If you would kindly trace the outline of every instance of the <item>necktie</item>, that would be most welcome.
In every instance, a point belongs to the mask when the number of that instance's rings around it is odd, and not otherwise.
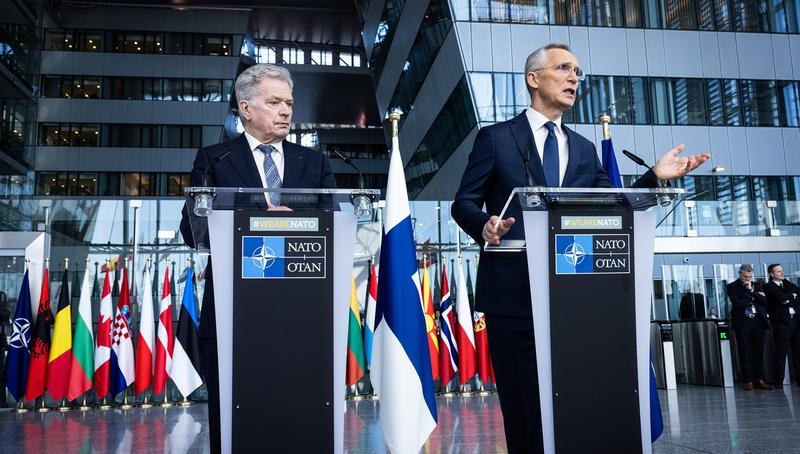
[[[282,186],[282,182],[276,165],[272,157],[272,152],[276,150],[273,146],[266,144],[258,145],[259,150],[264,153],[264,157],[263,166],[266,179],[266,188],[271,189],[280,189]],[[274,206],[280,206],[280,194],[278,193],[270,192],[267,197],[270,204]]]
[[[548,187],[560,187],[559,168],[559,163],[558,144],[554,129],[556,125],[552,122],[548,122],[544,124],[548,130],[548,134],[545,141],[543,153],[543,166],[546,182]]]

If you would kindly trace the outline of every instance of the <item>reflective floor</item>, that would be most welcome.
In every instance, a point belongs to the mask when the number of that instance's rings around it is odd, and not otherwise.
[[[660,391],[665,423],[665,433],[654,445],[654,453],[800,453],[800,386],[786,387],[782,390],[746,392],[740,389],[690,386],[682,386],[676,391]],[[140,409],[58,413],[59,412],[18,414],[6,411],[0,413],[0,452],[29,453],[206,453],[208,436],[207,412],[206,405],[198,404],[186,409]],[[438,399],[439,425],[422,451],[426,453],[506,453],[502,427],[502,417],[497,397],[481,397]],[[345,418],[345,453],[386,453],[378,418],[378,403],[371,401],[347,401]]]

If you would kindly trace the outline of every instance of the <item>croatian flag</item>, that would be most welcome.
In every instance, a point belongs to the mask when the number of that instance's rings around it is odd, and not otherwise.
[[[382,278],[379,283],[376,310],[371,379],[380,401],[380,421],[387,446],[394,453],[418,453],[437,424],[437,416],[426,324],[421,293],[407,192],[397,136],[394,135],[386,194],[385,221],[380,258]]]

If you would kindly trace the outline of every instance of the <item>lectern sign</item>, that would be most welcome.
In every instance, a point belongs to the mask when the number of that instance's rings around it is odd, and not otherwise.
[[[628,234],[583,234],[579,235],[555,234],[555,249],[556,265],[555,274],[559,275],[570,274],[630,274],[630,239]]]
[[[324,279],[326,275],[326,238],[322,236],[242,236],[242,279],[280,279],[287,278]]]

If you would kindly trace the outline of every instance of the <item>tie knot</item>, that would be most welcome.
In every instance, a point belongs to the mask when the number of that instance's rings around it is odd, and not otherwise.
[[[549,133],[553,133],[556,126],[554,122],[550,121],[549,121],[545,123],[545,127],[547,128]]]
[[[268,155],[270,155],[275,149],[272,145],[266,144],[262,144],[257,147],[261,152],[262,152]]]

